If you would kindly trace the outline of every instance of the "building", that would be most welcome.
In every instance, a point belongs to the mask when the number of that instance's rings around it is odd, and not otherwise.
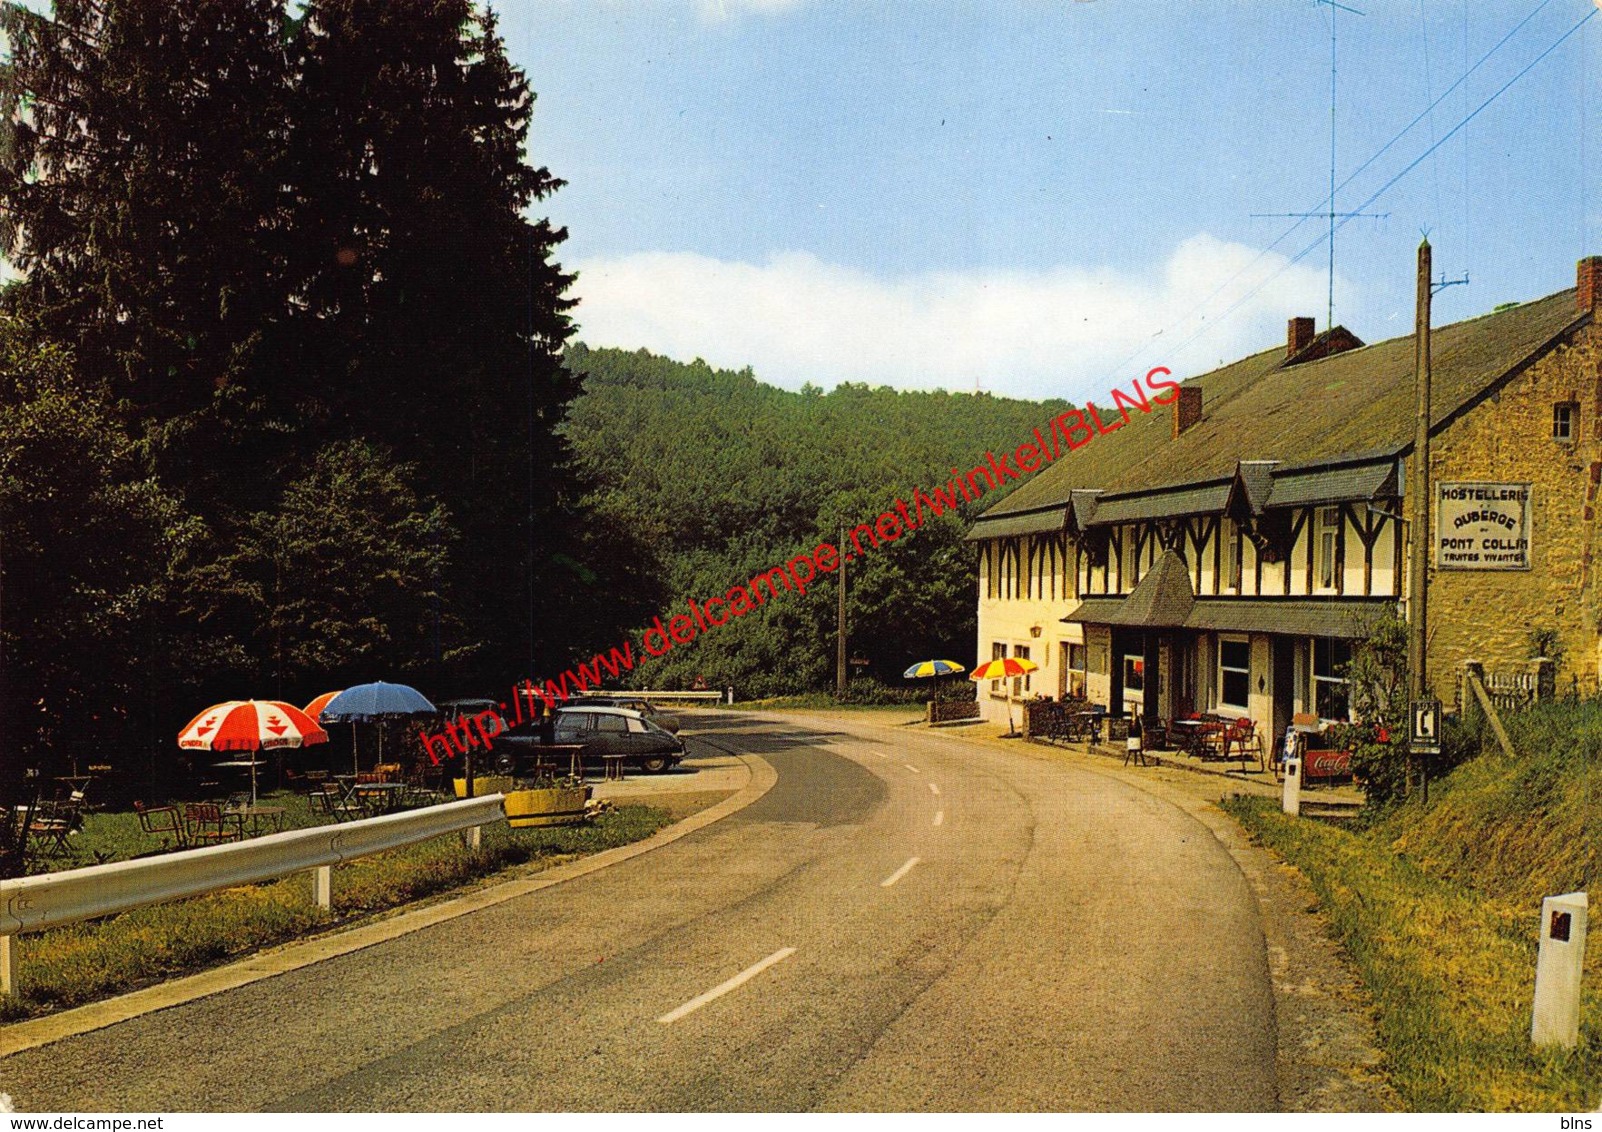
[[[978,544],[978,655],[1024,655],[1042,667],[1014,688],[1023,698],[1072,694],[1166,720],[1197,710],[1250,718],[1277,735],[1298,711],[1336,720],[1349,714],[1343,670],[1353,643],[1387,607],[1406,612],[1416,394],[1412,335],[1367,346],[1343,327],[1315,335],[1311,318],[1290,319],[1286,343],[1183,382],[1169,405],[1147,414],[1100,410],[1101,419],[1128,421],[1057,462],[983,514],[967,537]],[[1475,659],[1492,669],[1526,665],[1531,630],[1554,629],[1568,658],[1558,680],[1594,691],[1602,668],[1601,601],[1592,573],[1602,466],[1602,341],[1594,322],[1602,289],[1602,256],[1580,261],[1576,288],[1432,331],[1431,550],[1428,674],[1437,694],[1451,704],[1460,661]],[[978,692],[986,719],[1004,718],[1006,687],[998,680]]]

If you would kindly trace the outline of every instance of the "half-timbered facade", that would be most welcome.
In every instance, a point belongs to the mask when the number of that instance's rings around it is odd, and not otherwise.
[[[1137,419],[1042,473],[982,516],[968,537],[978,544],[979,656],[1027,656],[1042,668],[1014,685],[1014,695],[1082,695],[1116,709],[1168,720],[1195,710],[1247,717],[1278,734],[1298,711],[1338,720],[1349,713],[1344,672],[1352,644],[1387,607],[1406,612],[1414,378],[1411,337],[1366,346],[1343,328],[1313,336],[1310,319],[1294,319],[1284,348],[1263,352],[1183,383],[1170,418]],[[1519,661],[1531,628],[1557,628],[1575,674],[1589,687],[1597,685],[1599,604],[1590,577],[1594,507],[1602,470],[1602,356],[1592,324],[1602,280],[1602,259],[1582,260],[1576,289],[1433,331],[1432,476],[1437,480],[1528,484],[1532,507],[1527,570],[1431,570],[1430,679],[1449,697],[1458,661]],[[999,681],[979,691],[987,718],[1002,718],[1006,688]]]

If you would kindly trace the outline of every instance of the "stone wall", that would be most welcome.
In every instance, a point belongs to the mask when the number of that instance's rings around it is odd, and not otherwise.
[[[1593,323],[1576,332],[1569,344],[1559,345],[1435,437],[1431,453],[1432,482],[1474,480],[1531,483],[1531,571],[1439,571],[1430,567],[1429,674],[1436,695],[1451,703],[1460,663],[1473,658],[1496,670],[1526,664],[1530,629],[1557,628],[1567,658],[1557,680],[1568,687],[1570,673],[1578,675],[1582,692],[1598,690],[1598,604],[1594,579],[1594,523],[1602,474],[1602,342]],[[1563,402],[1578,403],[1579,411],[1572,442],[1552,440],[1554,405]]]

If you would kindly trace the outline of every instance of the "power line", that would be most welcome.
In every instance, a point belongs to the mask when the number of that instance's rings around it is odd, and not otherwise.
[[[1359,213],[1370,205],[1460,131],[1519,80],[1572,36],[1598,13],[1598,9],[1593,9],[1438,140],[1391,178],[1359,205],[1354,212]],[[1324,242],[1325,237],[1321,235],[1245,294],[1209,325],[1202,328],[1174,349],[1177,353],[1227,318],[1286,270],[1302,260]],[[1335,227],[1336,231],[1345,226],[1351,217],[1344,217]]]
[[[1422,121],[1548,5],[1553,0],[1541,0],[1537,5],[1422,111],[1342,181],[1314,210],[1310,210],[1283,232],[1252,259],[1176,320],[1176,325],[1183,323],[1205,307],[1253,268],[1264,258],[1299,229],[1308,218],[1324,215],[1324,208],[1331,208],[1336,193],[1365,171]],[[1156,332],[1112,368],[1107,377],[1114,378],[1132,361],[1148,350],[1154,342],[1166,332],[1166,328]],[[1467,58],[1467,9],[1465,0],[1464,54]],[[1270,280],[1297,261],[1293,260],[1282,267]],[[1465,145],[1465,187],[1467,180],[1467,149]],[[1186,340],[1187,345],[1211,326]],[[1225,315],[1238,308],[1237,302]],[[1222,320],[1222,316],[1210,325],[1215,326]]]

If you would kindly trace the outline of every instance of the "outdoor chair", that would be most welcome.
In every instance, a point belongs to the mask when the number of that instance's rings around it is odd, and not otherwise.
[[[79,825],[83,791],[74,791],[67,801],[41,802],[29,822],[27,832],[30,840],[42,843],[45,854],[53,856],[65,853],[68,849],[67,838]]]
[[[1266,769],[1264,759],[1261,736],[1256,732],[1254,721],[1247,716],[1237,720],[1223,735],[1223,754],[1227,759],[1232,748],[1237,751],[1242,762],[1242,771],[1249,758],[1256,757],[1261,771]]]
[[[392,763],[390,764],[376,764],[373,770],[376,782],[397,782],[402,781],[402,764]]]
[[[243,840],[243,823],[238,814],[225,814],[221,805],[214,803],[187,803],[184,807],[183,816],[187,841],[196,845],[215,844]]]
[[[314,792],[311,796],[315,804],[336,821],[345,821],[365,816],[362,807],[335,782],[328,782],[323,784],[319,791]]]
[[[143,834],[162,837],[162,848],[167,848],[167,836],[171,836],[174,848],[184,848],[187,844],[187,838],[178,808],[172,805],[153,807],[148,807],[141,801],[135,800],[133,806]]]

